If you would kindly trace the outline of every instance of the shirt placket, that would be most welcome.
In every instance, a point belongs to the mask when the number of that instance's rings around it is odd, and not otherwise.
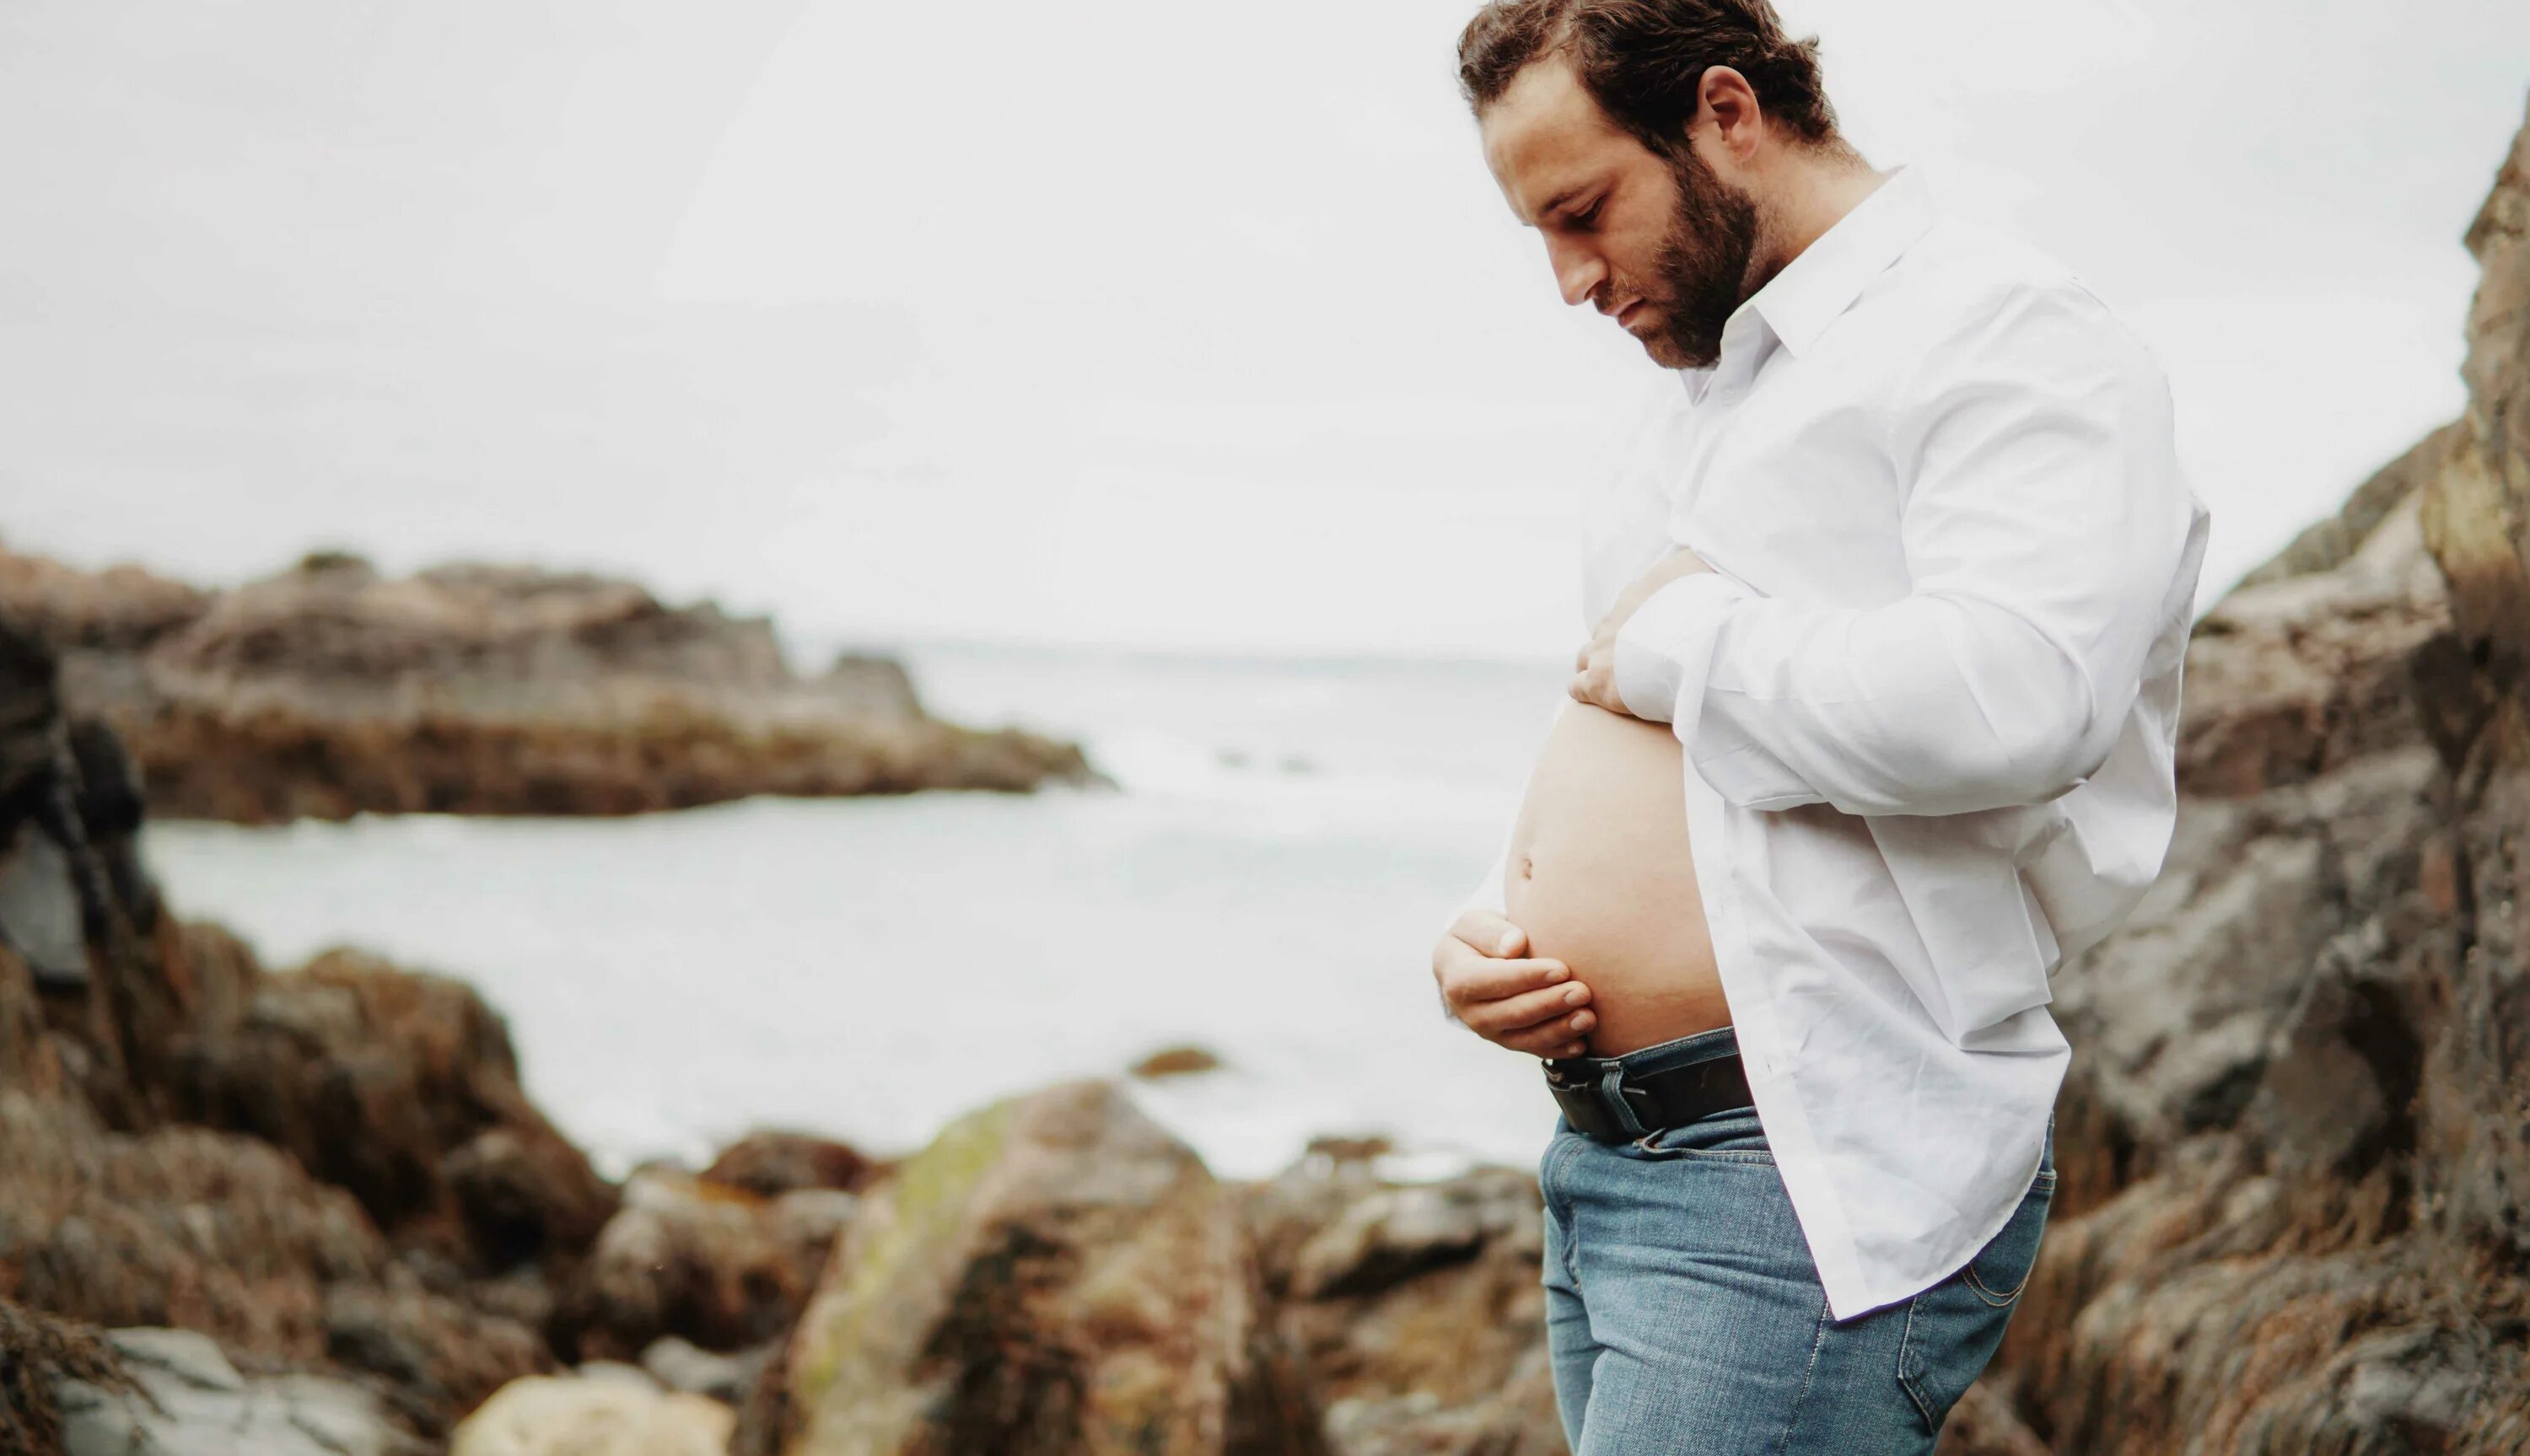
[[[1742,306],[1726,325],[1718,360],[1700,396],[1693,401],[1680,467],[1671,483],[1671,538],[1691,546],[1698,538],[1694,527],[1695,512],[1702,500],[1706,469],[1726,435],[1736,407],[1745,398],[1775,340],[1757,309]]]

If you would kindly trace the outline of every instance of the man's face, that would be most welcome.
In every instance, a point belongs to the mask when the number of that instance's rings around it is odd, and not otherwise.
[[[1562,295],[1568,304],[1591,303],[1640,342],[1653,361],[1670,368],[1710,366],[1718,357],[1722,328],[1749,292],[1759,225],[1755,199],[1717,177],[1689,148],[1675,163],[1648,148],[1609,118],[1560,55],[1527,65],[1479,119],[1488,163],[1514,214],[1543,235]]]

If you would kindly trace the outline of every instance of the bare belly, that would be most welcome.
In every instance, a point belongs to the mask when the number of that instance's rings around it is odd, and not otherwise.
[[[1610,1055],[1730,1024],[1691,857],[1681,796],[1682,754],[1671,728],[1575,701],[1567,703],[1535,764],[1514,828],[1505,878],[1505,909],[1528,937],[1530,955],[1563,960],[1591,992],[1596,1023],[1585,1039],[1589,1054]]]

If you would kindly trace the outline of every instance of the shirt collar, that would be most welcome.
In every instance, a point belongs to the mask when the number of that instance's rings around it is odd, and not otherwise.
[[[1808,351],[1822,333],[1933,224],[1936,209],[1918,167],[1907,165],[1895,168],[1874,190],[1793,258],[1742,306],[1755,308],[1775,337],[1797,357]]]

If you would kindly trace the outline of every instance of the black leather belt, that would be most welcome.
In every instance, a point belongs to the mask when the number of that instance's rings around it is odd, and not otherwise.
[[[1663,1049],[1640,1049],[1627,1056],[1549,1058],[1543,1064],[1548,1087],[1572,1128],[1597,1141],[1611,1143],[1634,1140],[1725,1110],[1754,1105],[1736,1047],[1680,1064],[1660,1065],[1665,1058],[1653,1053]]]

